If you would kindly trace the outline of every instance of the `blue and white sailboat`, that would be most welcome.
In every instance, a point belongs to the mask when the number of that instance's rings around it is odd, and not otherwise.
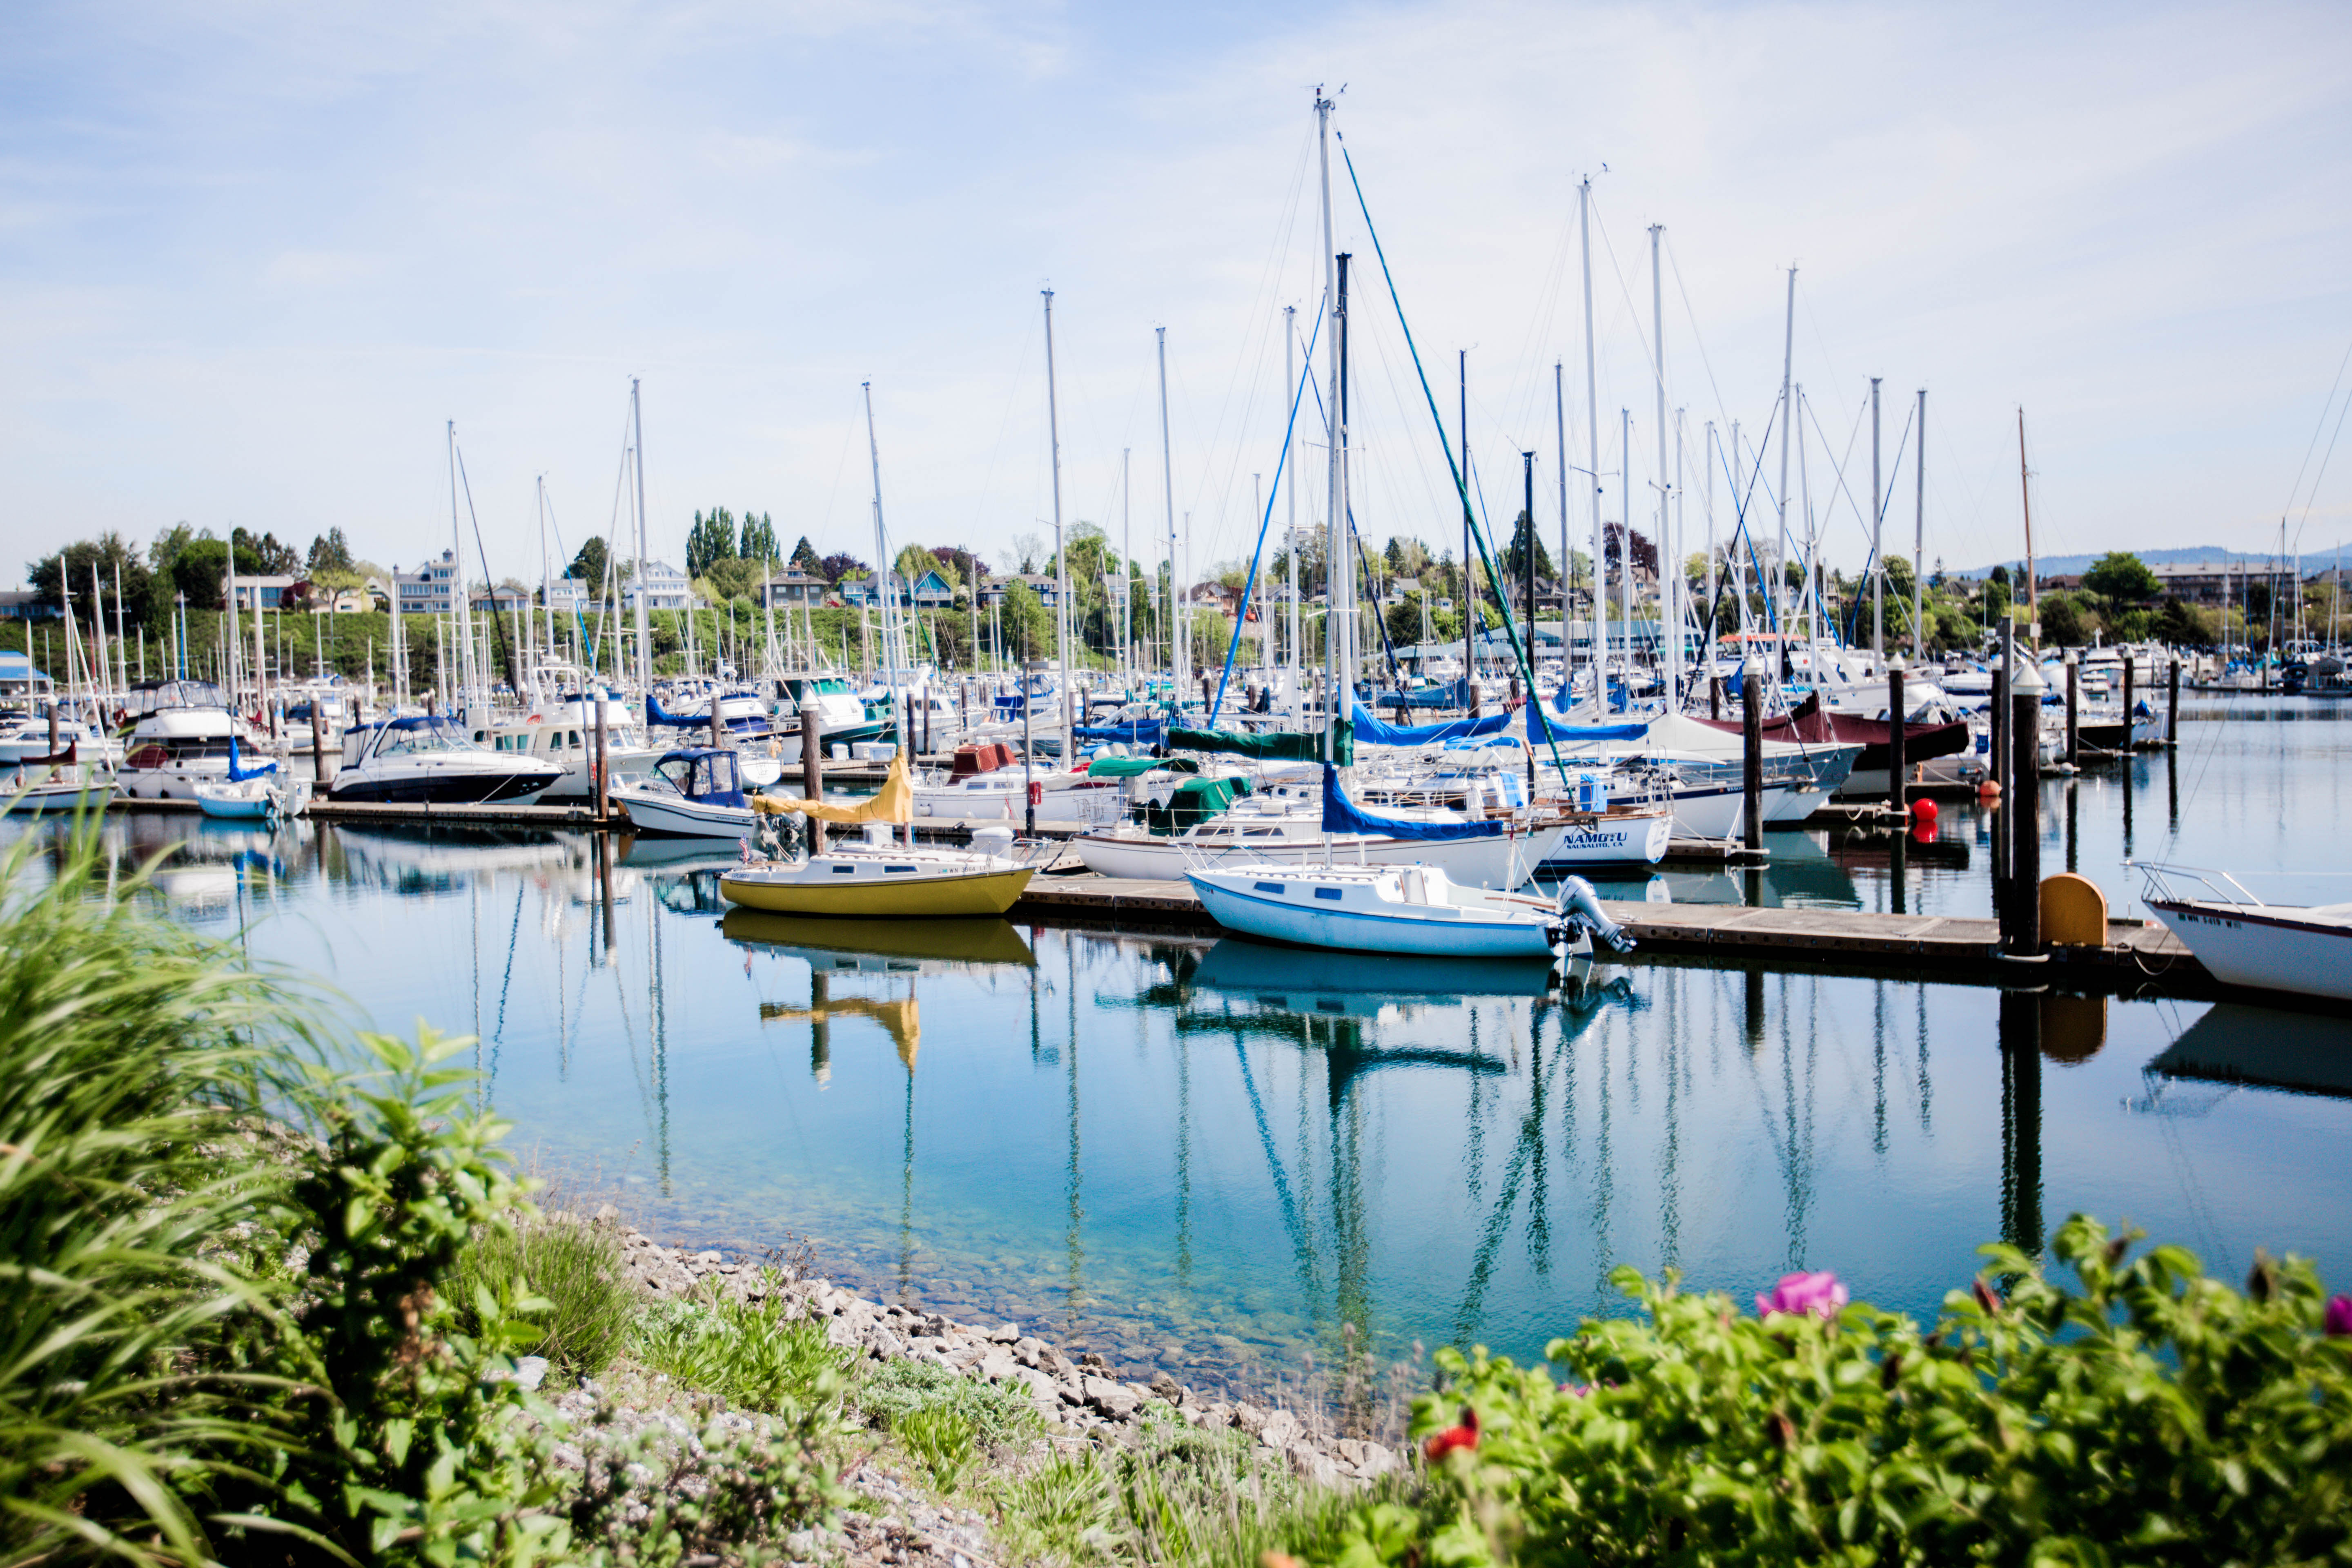
[[[1219,925],[1244,935],[1308,947],[1375,953],[1493,958],[1555,958],[1599,936],[1621,952],[1633,946],[1580,879],[1569,878],[1556,899],[1455,885],[1441,868],[1423,864],[1385,866],[1326,863],[1316,867],[1266,862],[1194,868],[1187,879]],[[1365,813],[1348,799],[1332,767],[1324,769],[1324,832],[1358,833],[1439,841],[1493,836],[1502,831],[1503,823],[1391,818]]]

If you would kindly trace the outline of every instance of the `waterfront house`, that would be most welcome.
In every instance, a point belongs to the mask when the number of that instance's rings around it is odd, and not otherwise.
[[[454,614],[461,584],[461,572],[452,551],[444,551],[437,560],[429,561],[414,572],[403,573],[395,567],[393,574],[399,614],[416,616]]]
[[[624,608],[633,611],[642,596],[649,611],[683,611],[693,607],[694,602],[689,581],[682,571],[667,563],[657,559],[646,563],[642,573],[623,586]]]
[[[301,595],[290,594],[299,584],[307,587],[306,580],[289,575],[241,575],[235,578],[236,607],[240,611],[273,610],[289,607],[289,597],[298,601]],[[223,578],[223,591],[226,597],[230,579]]]
[[[824,603],[829,588],[825,578],[795,567],[789,567],[767,578],[760,590],[762,605],[773,607],[819,606]]]
[[[35,620],[51,620],[59,618],[60,613],[56,601],[27,590],[0,592],[0,619],[26,621]]]

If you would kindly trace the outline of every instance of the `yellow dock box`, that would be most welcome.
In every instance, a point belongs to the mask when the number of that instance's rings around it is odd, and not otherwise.
[[[2040,934],[2044,944],[2104,946],[2106,941],[2107,904],[2103,891],[2090,879],[2070,872],[2044,878],[2040,887]]]

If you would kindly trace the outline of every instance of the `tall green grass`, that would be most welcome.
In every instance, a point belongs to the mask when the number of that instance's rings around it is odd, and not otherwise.
[[[527,1319],[541,1335],[531,1348],[557,1372],[573,1378],[601,1375],[621,1350],[638,1306],[635,1293],[623,1276],[618,1232],[609,1226],[550,1215],[520,1221],[511,1231],[479,1230],[460,1256],[450,1289],[462,1331],[478,1334],[482,1327],[471,1304],[479,1289],[494,1300],[534,1297],[547,1304]]]
[[[301,1094],[288,1044],[310,1040],[311,1001],[287,976],[257,967],[139,909],[145,871],[109,887],[95,822],[63,832],[30,831],[0,856],[0,1552],[8,1560],[94,1553],[205,1555],[203,1499],[268,1469],[291,1439],[271,1407],[289,1380],[265,1371],[292,1279],[261,1238],[274,1237],[292,1172],[284,1143],[260,1129],[265,1107]]]

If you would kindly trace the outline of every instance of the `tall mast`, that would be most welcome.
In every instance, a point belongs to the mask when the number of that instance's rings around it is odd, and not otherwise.
[[[1669,503],[1672,498],[1672,480],[1668,462],[1668,430],[1663,328],[1661,254],[1663,225],[1651,225],[1654,320],[1653,342],[1658,451],[1657,513],[1659,571],[1659,624],[1661,637],[1669,645],[1662,649],[1668,679],[1667,701],[1671,711],[1679,692],[1679,635],[1669,629],[1678,627],[1674,590],[1676,577],[1671,538]],[[1628,547],[1630,558],[1630,521]]]
[[[1334,378],[1337,440],[1335,449],[1336,493],[1334,498],[1335,545],[1330,574],[1331,619],[1336,628],[1330,643],[1338,664],[1333,683],[1332,735],[1336,738],[1339,725],[1352,715],[1352,687],[1357,667],[1357,566],[1349,500],[1349,333],[1348,296],[1349,256],[1342,252],[1336,257],[1337,279],[1333,345],[1337,369]]]
[[[463,535],[459,520],[457,457],[454,436],[454,419],[446,426],[451,491],[453,573],[451,582],[453,629],[458,643],[457,690],[453,694],[453,705],[462,721],[467,693],[476,686],[469,595],[463,584],[466,574]]]
[[[1471,483],[1470,451],[1467,433],[1466,350],[1457,352],[1458,413],[1457,417],[1457,443],[1460,453],[1461,478],[1464,603],[1465,672],[1467,679],[1475,680],[1478,674],[1475,655],[1475,641],[1481,618],[1475,612],[1478,603],[1472,532],[1473,519],[1469,500],[1469,488]]]
[[[1130,471],[1131,448],[1122,448],[1120,485],[1122,508],[1120,668],[1123,688],[1132,690],[1132,591],[1134,584],[1132,542]]]
[[[1872,453],[1872,555],[1874,565],[1872,586],[1873,619],[1873,649],[1881,673],[1885,672],[1883,596],[1885,561],[1883,552],[1883,524],[1884,500],[1882,492],[1880,392],[1881,377],[1870,378],[1870,402],[1873,441]]]
[[[1330,433],[1328,446],[1326,571],[1327,587],[1326,645],[1328,719],[1323,759],[1336,763],[1338,727],[1347,714],[1341,687],[1343,669],[1341,647],[1346,627],[1341,610],[1340,591],[1343,579],[1343,464],[1341,460],[1339,393],[1341,350],[1339,339],[1341,321],[1332,217],[1328,158],[1328,121],[1333,101],[1324,97],[1318,85],[1314,98],[1318,133],[1323,257],[1326,273],[1324,308],[1330,326],[1326,347],[1332,387],[1325,407]]]
[[[1671,583],[1673,614],[1668,617],[1670,686],[1669,691],[1670,711],[1681,711],[1685,612],[1683,602],[1687,594],[1682,558],[1686,534],[1685,512],[1686,409],[1675,410],[1675,457],[1672,527],[1673,547],[1661,551],[1666,582]]]
[[[222,674],[229,705],[234,712],[237,703],[236,667],[241,646],[237,617],[236,575],[235,548],[237,528],[232,523],[228,537],[226,587],[226,655],[223,662]],[[61,568],[61,583],[65,575]]]
[[[2018,416],[2021,505],[2025,541],[2029,620],[2028,634],[2032,653],[2038,658],[2039,647],[2038,585],[2031,523],[2030,489],[2027,466],[2024,421],[2021,405]]]
[[[1173,689],[1171,700],[1181,709],[1185,689],[1185,652],[1181,632],[1182,586],[1180,582],[1176,517],[1172,499],[1172,466],[1167,387],[1165,327],[1156,328],[1160,409],[1162,436],[1163,495],[1168,548],[1170,595],[1166,624],[1170,639],[1170,669]]]
[[[1788,515],[1790,447],[1796,422],[1792,376],[1793,353],[1793,301],[1797,268],[1789,268],[1784,349],[1784,376],[1781,401],[1781,435],[1780,487],[1777,498],[1778,538],[1773,566],[1774,578],[1766,602],[1773,608],[1774,629],[1783,640],[1780,645],[1785,651],[1788,630],[1787,595]]]
[[[1621,408],[1621,510],[1622,513],[1620,584],[1622,618],[1628,634],[1624,667],[1628,679],[1629,700],[1633,664],[1633,611],[1636,604],[1632,545],[1630,408]]]
[[[1565,438],[1564,368],[1562,362],[1555,361],[1556,448],[1560,522],[1559,595],[1561,611],[1560,636],[1562,703],[1568,700],[1566,694],[1572,689],[1571,599],[1573,577],[1570,531],[1568,478]]]
[[[1601,475],[1597,421],[1597,384],[1590,227],[1591,181],[1589,175],[1580,184],[1579,221],[1581,256],[1591,493],[1591,560],[1594,575],[1591,597],[1592,631],[1591,650],[1596,709],[1605,708],[1607,606],[1604,536],[1601,510]]]
[[[1042,289],[1043,298],[1048,393],[1050,465],[1056,565],[1055,644],[1065,747],[1072,748],[1075,742],[1068,649],[1070,582],[1064,537],[1058,431],[1057,397],[1051,314],[1053,289]]]
[[[1303,702],[1300,688],[1300,609],[1298,587],[1298,547],[1297,512],[1297,463],[1286,463],[1285,468],[1289,601],[1287,610],[1290,668],[1292,671],[1291,694],[1294,704]],[[1292,398],[1292,409],[1296,410],[1299,379],[1294,363],[1296,345],[1295,306],[1284,307],[1286,335],[1286,387]]]
[[[1705,657],[1711,662],[1713,656],[1714,629],[1717,616],[1717,593],[1715,521],[1715,481],[1717,458],[1717,434],[1714,422],[1708,421],[1705,427],[1706,445],[1704,518],[1706,531],[1706,621],[1703,628],[1702,647]]]
[[[890,566],[887,548],[887,532],[879,478],[878,451],[872,405],[870,381],[860,383],[868,427],[873,513],[877,563],[875,580],[879,590],[881,656],[886,667],[886,686],[896,697],[898,691],[899,663],[893,631],[889,589]],[[898,705],[902,717],[906,717],[902,701]]]
[[[1916,421],[1917,444],[1915,465],[1915,597],[1913,614],[1913,657],[1915,661],[1923,658],[1924,561],[1924,484],[1927,389],[1921,387],[1917,392],[1918,406]]]
[[[637,588],[635,621],[637,639],[637,674],[640,695],[651,692],[648,588],[646,574],[647,542],[642,434],[642,415],[639,380],[633,376],[631,385],[633,466],[636,498],[636,530],[635,574]]]

